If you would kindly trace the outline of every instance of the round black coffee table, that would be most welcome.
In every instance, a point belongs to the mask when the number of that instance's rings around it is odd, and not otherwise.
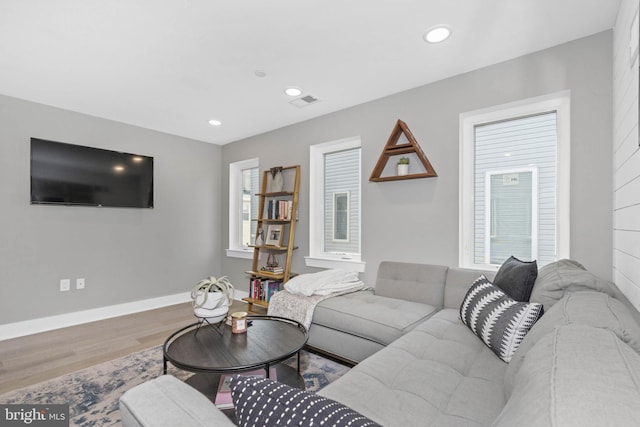
[[[268,378],[270,374],[270,368],[275,367],[278,381],[304,390],[304,382],[299,372],[300,367],[299,352],[307,342],[308,334],[303,325],[290,319],[273,316],[248,316],[250,324],[245,334],[232,334],[230,326],[223,323],[219,325],[203,325],[194,323],[173,333],[165,342],[163,348],[164,373],[166,374],[168,362],[181,369],[198,373],[186,381],[214,401],[218,384],[222,373],[238,373],[264,368]],[[279,363],[298,353],[298,363],[297,370]]]

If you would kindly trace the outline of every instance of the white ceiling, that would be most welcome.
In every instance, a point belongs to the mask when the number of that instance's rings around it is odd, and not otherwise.
[[[345,108],[612,28],[621,0],[0,0],[0,93],[45,104],[217,144],[223,144]],[[426,44],[421,37],[426,29],[437,24],[448,24],[453,30],[452,38],[439,45]],[[283,91],[286,86],[297,86],[322,101],[300,108],[293,106]],[[215,129],[207,122],[215,117],[224,123]],[[255,70],[264,70],[266,77],[256,77]]]

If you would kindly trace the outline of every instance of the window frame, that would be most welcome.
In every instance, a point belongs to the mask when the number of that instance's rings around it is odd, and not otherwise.
[[[309,221],[309,255],[305,257],[305,265],[309,267],[328,268],[339,268],[352,271],[364,272],[366,264],[361,258],[362,247],[360,242],[360,254],[340,254],[325,252],[323,243],[325,238],[324,229],[324,156],[328,153],[360,148],[360,170],[362,169],[362,146],[360,137],[356,136],[328,142],[312,145],[310,147]],[[362,200],[362,171],[359,175],[360,200]],[[360,224],[360,237],[362,233],[361,207],[360,203],[360,215],[358,219]]]
[[[242,244],[243,206],[243,199],[242,195],[243,187],[243,178],[242,174],[243,170],[255,168],[259,168],[259,158],[253,158],[235,162],[229,164],[229,246],[225,253],[229,257],[247,259],[252,259],[253,255],[253,248],[247,247]]]
[[[475,145],[475,126],[501,121],[511,120],[527,116],[556,111],[557,135],[556,186],[556,259],[570,258],[570,181],[571,171],[570,144],[570,91],[562,91],[550,94],[460,114],[459,149],[459,266],[465,268],[497,270],[499,266],[484,263],[480,264],[474,262],[474,222],[475,218],[474,205]]]

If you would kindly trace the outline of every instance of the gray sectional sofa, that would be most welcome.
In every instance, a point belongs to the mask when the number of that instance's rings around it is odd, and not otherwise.
[[[491,279],[495,276],[494,272],[455,268],[438,265],[403,263],[387,261],[380,264],[378,271],[374,290],[351,293],[322,301],[316,307],[309,333],[308,344],[311,348],[325,352],[352,363],[358,363],[390,344],[444,308],[458,308],[471,283],[483,273]]]
[[[310,332],[309,345],[359,363],[344,376],[321,390],[318,394],[341,403],[384,426],[589,426],[640,426],[640,314],[613,284],[595,277],[576,262],[563,260],[540,268],[530,300],[543,304],[545,313],[534,325],[508,363],[504,362],[460,320],[459,308],[472,282],[482,273],[492,278],[491,273],[434,265],[385,262],[380,265],[374,291],[350,294],[325,300],[316,308]],[[164,376],[132,389],[123,396],[120,403],[124,426],[233,425],[207,399],[175,378]]]

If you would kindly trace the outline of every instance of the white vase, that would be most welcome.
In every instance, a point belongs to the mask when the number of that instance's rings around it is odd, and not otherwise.
[[[279,169],[272,177],[270,192],[281,192],[283,189],[283,178],[282,173]]]
[[[399,176],[403,176],[408,175],[409,169],[409,164],[397,164],[397,175]]]
[[[202,304],[204,297],[204,292],[198,291],[196,296],[195,303],[198,307],[194,307],[194,313],[196,317],[205,319],[210,323],[218,323],[224,320],[228,313],[230,304],[226,296],[225,296],[220,292],[209,292],[208,295],[207,300]]]
[[[264,230],[261,229],[257,231],[257,235],[255,243],[255,246],[260,246],[264,245],[265,242],[264,237]]]

